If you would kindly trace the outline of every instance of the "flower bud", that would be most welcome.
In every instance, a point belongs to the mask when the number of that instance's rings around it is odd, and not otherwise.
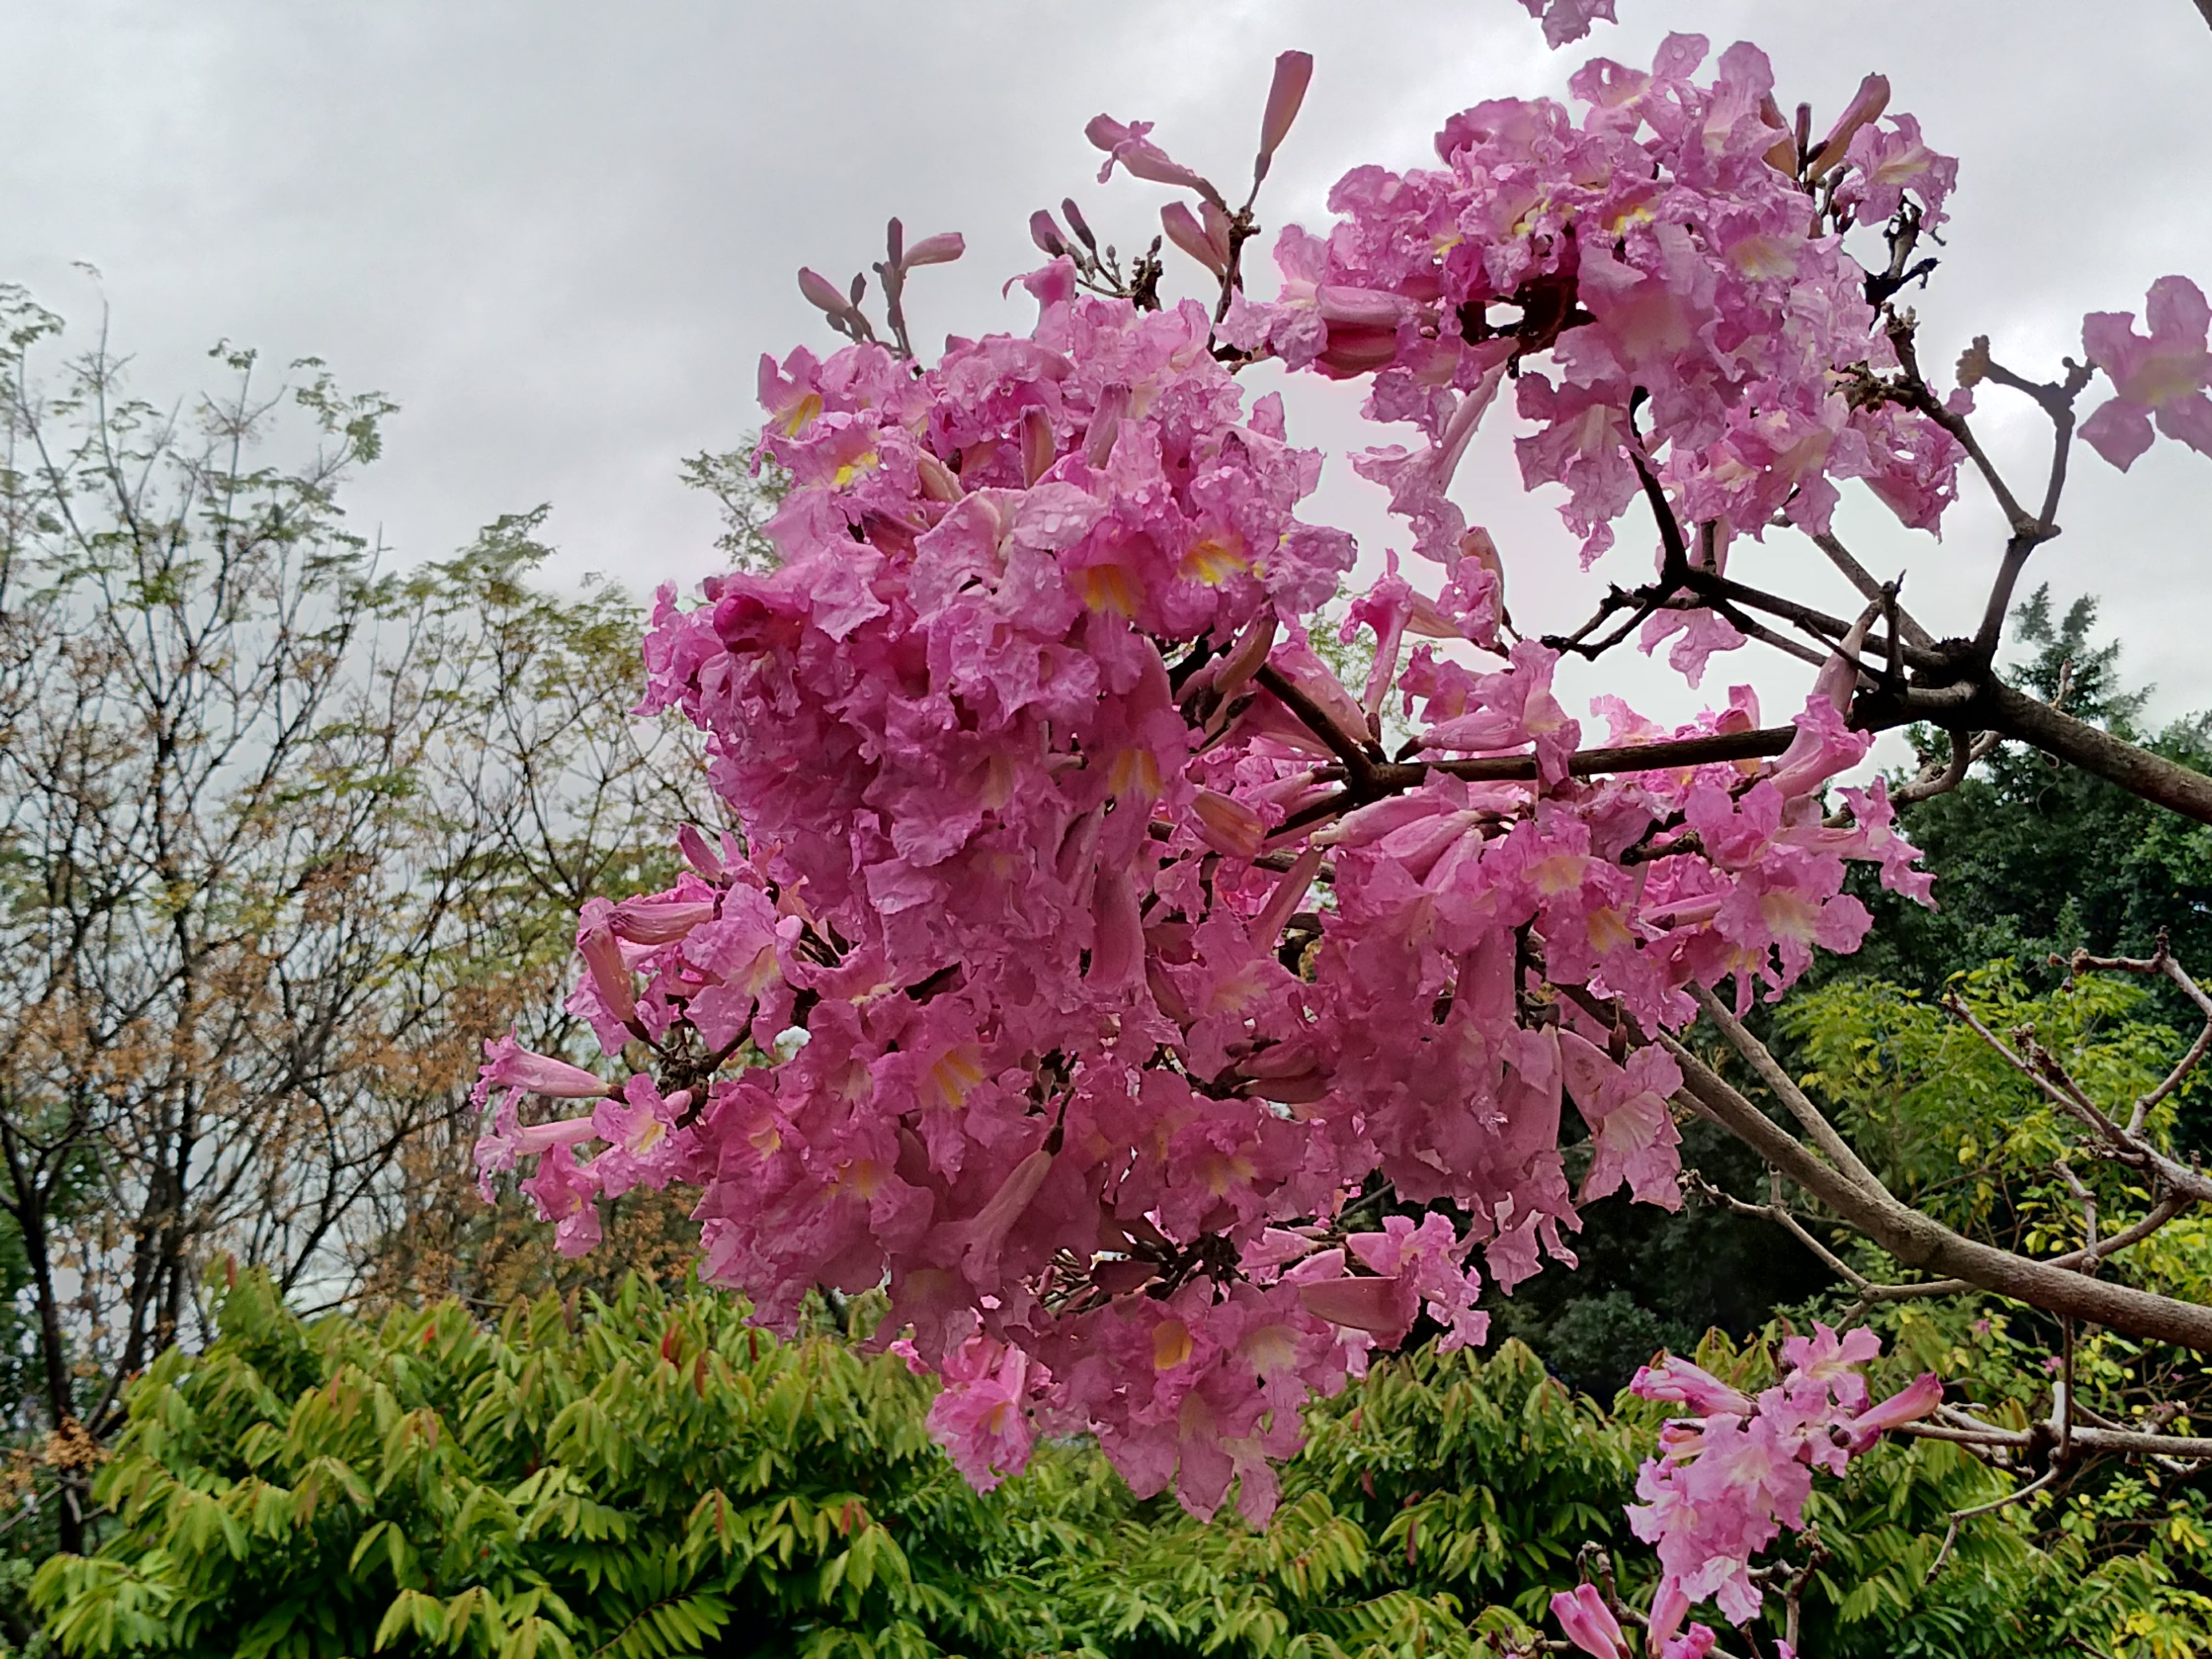
[[[1553,1595],[1550,1607],[1568,1639],[1577,1648],[1597,1659],[1632,1659],[1632,1651],[1619,1624],[1594,1584],[1583,1582],[1572,1591]]]
[[[1095,252],[1097,246],[1096,237],[1073,198],[1064,198],[1060,206],[1070,228],[1085,246]]]
[[[1662,1578],[1656,1589],[1647,1615],[1647,1636],[1650,1647],[1657,1648],[1677,1634],[1692,1603],[1679,1578],[1670,1573]]]
[[[1103,467],[1111,454],[1120,425],[1130,407],[1132,398],[1131,389],[1127,384],[1116,382],[1105,387],[1099,394],[1084,445],[1085,459],[1092,467]]]
[[[805,299],[826,313],[834,316],[842,316],[852,310],[852,303],[835,284],[810,268],[801,268],[799,273],[799,285]]]
[[[1216,248],[1195,215],[1181,201],[1164,205],[1160,215],[1167,238],[1218,276],[1226,274],[1226,258]]]
[[[678,845],[684,856],[699,873],[711,881],[720,881],[724,878],[725,867],[722,860],[696,826],[686,823],[678,830]]]
[[[963,494],[957,476],[937,457],[925,450],[918,455],[917,466],[921,491],[926,499],[950,504],[961,500]]]
[[[1056,445],[1050,418],[1042,408],[1033,405],[1024,411],[1020,427],[1020,447],[1025,486],[1034,486],[1056,459]]]
[[[1301,107],[1312,74],[1313,58],[1304,52],[1285,51],[1278,57],[1262,118],[1255,176],[1263,178],[1278,148],[1287,135]]]
[[[594,921],[580,930],[577,945],[600,1000],[616,1019],[626,1023],[634,1018],[636,1006],[634,979],[623,959],[612,927],[605,919]]]
[[[1048,210],[1040,209],[1032,213],[1029,221],[1029,229],[1033,243],[1050,258],[1068,255],[1070,249],[1058,223]]]
[[[1869,74],[1808,164],[1807,179],[1818,179],[1843,161],[1852,138],[1861,128],[1880,117],[1887,106],[1891,89],[1886,77]]]
[[[957,232],[936,234],[923,240],[907,250],[901,263],[907,269],[957,260],[964,254],[964,239]]]

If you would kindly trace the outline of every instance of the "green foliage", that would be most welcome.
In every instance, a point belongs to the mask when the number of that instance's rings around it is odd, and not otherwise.
[[[1508,1340],[1489,1357],[1423,1352],[1379,1364],[1364,1385],[1309,1413],[1310,1444],[1285,1472],[1284,1506],[1264,1534],[1229,1517],[1202,1526],[1162,1500],[1135,1504],[1095,1459],[1063,1455],[1006,1490],[1010,1503],[1075,1523],[1030,1569],[1059,1612],[1067,1649],[1119,1659],[1181,1654],[1268,1656],[1475,1653],[1477,1632],[1523,1631],[1574,1573],[1574,1553],[1589,1539],[1626,1540],[1623,1508],[1638,1455],[1636,1432],[1550,1379],[1528,1348]]]
[[[39,1573],[34,1595],[68,1654],[617,1656],[787,1654],[814,1659],[928,1659],[938,1653],[1123,1659],[1472,1659],[1537,1633],[1586,1543],[1614,1549],[1632,1599],[1648,1594],[1651,1560],[1626,1526],[1637,1464],[1653,1449],[1661,1408],[1624,1397],[1610,1411],[1560,1385],[1527,1347],[1509,1339],[1487,1355],[1419,1352],[1378,1364],[1364,1382],[1310,1411],[1308,1448],[1284,1471],[1284,1505],[1265,1533],[1226,1516],[1205,1526],[1163,1499],[1137,1501],[1087,1443],[1046,1443],[1026,1474],[978,1498],[926,1439],[927,1385],[829,1334],[786,1344],[744,1326],[742,1304],[709,1291],[672,1299],[634,1279],[613,1297],[520,1305],[488,1330],[454,1304],[372,1326],[336,1316],[303,1324],[248,1275],[222,1299],[222,1334],[204,1355],[172,1352],[130,1391],[130,1425],[97,1483],[117,1529],[98,1556],[54,1558]],[[2191,1583],[2212,1528],[2191,1486],[2124,1474],[2042,1513],[2017,1506],[1968,1522],[1931,1582],[1950,1511],[2001,1497],[2011,1482],[1943,1443],[1886,1445],[1815,1492],[1813,1534],[1787,1545],[1784,1559],[1806,1568],[1804,1650],[1828,1658],[2039,1659],[2088,1650],[2123,1659],[2179,1659],[2209,1607]],[[1890,1382],[1931,1364],[1968,1381],[2001,1423],[2028,1420],[2000,1385],[2021,1357],[2002,1319],[1979,1331],[1916,1307],[1893,1321]],[[1773,1330],[1742,1346],[1710,1337],[1699,1362],[1751,1389],[1773,1380]]]
[[[681,482],[714,498],[721,520],[721,531],[714,544],[736,569],[757,574],[775,568],[780,557],[764,530],[792,484],[788,472],[761,453],[757,433],[732,451],[702,453],[684,459],[678,471]]]
[[[2094,1195],[2100,1235],[2107,1238],[2145,1214],[2151,1198],[2130,1170],[2077,1155],[2073,1122],[1960,1019],[1906,987],[1844,981],[1794,1000],[1779,1023],[1803,1064],[1801,1079],[1894,1191],[1961,1232],[2039,1257],[2079,1249],[2087,1242],[2087,1218],[2077,1188]],[[2075,1575],[2056,1589],[2034,1579],[2033,1632],[2069,1632],[2098,1651],[2156,1656],[2196,1653],[2212,1614],[2212,1471],[2195,1465],[2090,1458],[2048,1491],[2006,1512],[2034,1563],[2064,1564]],[[1984,1027],[2017,1044],[2032,1036],[2096,1099],[2120,1113],[2160,1081],[2185,1046],[2141,981],[2090,974],[2044,992],[2008,962],[1956,977],[1955,992]],[[1875,1326],[1999,1425],[2017,1430],[2051,1417],[2051,1370],[2069,1340],[2059,1322],[1991,1297],[1948,1304],[1895,1304],[1875,1310]],[[2073,1338],[2073,1370],[2080,1406],[2121,1425],[2200,1435],[2212,1415],[2212,1370],[2200,1355],[2090,1329]],[[2099,1273],[2172,1297],[2212,1302],[2212,1224],[2191,1214],[2100,1266]],[[2148,1114],[2148,1133],[2168,1146],[2199,1085],[2193,1079]],[[1896,1279],[1896,1265],[1838,1230],[1830,1243],[1871,1278]]]
[[[2055,1170],[2079,1139],[2076,1121],[2057,1109],[1967,1024],[1913,988],[1862,979],[1838,982],[1793,1000],[1778,1023],[1802,1056],[1809,1084],[1844,1109],[1853,1145],[1923,1209],[1961,1231],[1996,1234],[2038,1255],[2082,1244],[2081,1210]],[[2017,1043],[2025,1033],[2053,1054],[2093,1098],[2115,1104],[2119,1113],[2159,1083],[2185,1048],[2142,983],[2127,976],[2086,974],[2055,991],[2041,992],[2009,961],[1958,975],[1956,991],[1985,1028]],[[2102,1183],[2107,1231],[2141,1195],[2108,1164],[2081,1161],[2078,1178]],[[2150,1114],[2147,1131],[2170,1145],[2179,1105],[2197,1086],[2193,1079]]]
[[[1231,1655],[1242,1659],[1411,1659],[1481,1654],[1558,1632],[1547,1614],[1550,1594],[1575,1582],[1577,1553],[1588,1542],[1614,1550],[1632,1601],[1648,1595],[1652,1563],[1624,1521],[1637,1465],[1653,1450],[1662,1409],[1623,1396],[1609,1413],[1549,1379],[1527,1348],[1508,1340],[1486,1358],[1420,1353],[1379,1364],[1365,1384],[1311,1413],[1309,1448],[1285,1471],[1285,1506],[1264,1535],[1225,1518],[1206,1527],[1155,1504],[1117,1504],[1095,1464],[1066,1457],[1006,1489],[1007,1501],[1046,1511],[1062,1523],[1059,1560],[1024,1562],[1060,1614],[1066,1650],[1114,1659]],[[2179,1659],[2201,1632],[2203,1604],[2185,1581],[2205,1552],[2196,1505],[2166,1496],[2133,1554],[2095,1547],[2093,1526],[2044,1524],[2016,1510],[1969,1522],[1942,1556],[1950,1512],[2001,1498],[2013,1483],[1947,1443],[1891,1443],[1854,1462],[1844,1480],[1820,1480],[1807,1513],[1814,1528],[1778,1552],[1784,1564],[1805,1570],[1802,1651],[1833,1659],[1929,1656],[1948,1659],[2054,1659],[2087,1650],[2126,1659]],[[1934,1364],[1961,1371],[2002,1358],[1986,1339],[1970,1354],[1918,1310],[1898,1326],[1890,1382]],[[1754,1390],[1774,1381],[1777,1328],[1740,1346],[1716,1334],[1697,1348],[1701,1364]],[[1776,1595],[1760,1640],[1780,1631]]]
[[[785,1345],[744,1326],[740,1304],[707,1295],[672,1303],[636,1279],[611,1299],[521,1305],[486,1330],[454,1302],[369,1328],[336,1316],[307,1325],[279,1306],[264,1279],[245,1275],[221,1302],[221,1337],[202,1355],[172,1349],[131,1390],[129,1424],[95,1489],[121,1526],[97,1556],[53,1558],[33,1592],[66,1652],[318,1659],[374,1652],[623,1659],[731,1651],[902,1659],[952,1649],[1012,1650],[999,1596],[976,1583],[983,1509],[922,1432],[923,1387],[894,1359],[862,1358],[827,1337]]]

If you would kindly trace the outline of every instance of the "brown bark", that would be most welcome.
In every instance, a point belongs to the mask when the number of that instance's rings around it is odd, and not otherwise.
[[[2142,799],[2201,823],[2212,823],[2212,778],[2179,764],[2003,684],[1992,682],[1981,701],[1980,723],[2104,779]]]

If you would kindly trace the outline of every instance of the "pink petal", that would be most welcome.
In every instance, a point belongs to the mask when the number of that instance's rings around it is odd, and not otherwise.
[[[2172,401],[2158,410],[2157,426],[2166,436],[2185,443],[2205,455],[2212,457],[2212,401],[2201,392]]]
[[[2142,406],[2116,398],[2099,408],[2078,429],[2078,435],[2106,459],[2124,472],[2153,444],[2154,434],[2148,413]]]
[[[2208,325],[2212,325],[2212,306],[2195,283],[2184,276],[2170,275],[2155,280],[2149,288],[2145,316],[2154,339],[2162,347],[2192,346],[2200,350],[2207,346]]]

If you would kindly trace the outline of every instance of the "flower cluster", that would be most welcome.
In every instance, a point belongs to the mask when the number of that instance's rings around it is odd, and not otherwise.
[[[1749,1563],[1784,1527],[1800,1530],[1814,1468],[1837,1474],[1888,1431],[1928,1415],[1942,1400],[1942,1382],[1928,1374],[1880,1403],[1872,1403],[1862,1366],[1879,1355],[1880,1340],[1863,1327],[1841,1334],[1818,1324],[1812,1337],[1790,1338],[1783,1346],[1784,1379],[1753,1399],[1687,1361],[1668,1356],[1639,1370],[1630,1386],[1642,1398],[1686,1405],[1695,1416],[1669,1421],[1662,1433],[1662,1455],[1642,1466],[1630,1522],[1638,1537],[1656,1547],[1663,1574],[1650,1620],[1653,1644],[1671,1633],[1690,1606],[1710,1598],[1738,1625],[1757,1613],[1763,1598]]]
[[[1594,561],[1649,477],[1668,491],[1682,521],[1709,526],[1709,562],[1719,568],[1732,536],[1759,537],[1778,515],[1815,532],[1827,529],[1841,480],[1859,479],[1908,525],[1932,528],[1951,500],[1962,449],[1939,422],[1874,392],[1897,360],[1840,230],[1906,213],[1916,228],[1940,223],[1956,164],[1927,149],[1911,116],[1883,119],[1887,83],[1870,79],[1820,145],[1802,148],[1784,126],[1765,56],[1743,43],[1723,53],[1711,84],[1692,79],[1708,49],[1702,37],[1673,35],[1647,72],[1597,59],[1571,79],[1582,118],[1551,100],[1494,100],[1452,118],[1436,137],[1442,167],[1396,173],[1367,166],[1346,175],[1329,198],[1340,218],[1325,239],[1293,226],[1277,242],[1281,296],[1231,310],[1227,337],[1331,376],[1372,375],[1370,416],[1420,425],[1428,447],[1370,452],[1361,470],[1387,483],[1419,530],[1416,548],[1451,568],[1464,524],[1442,492],[1505,368],[1543,355],[1550,368],[1517,374],[1517,410],[1534,425],[1516,445],[1525,483],[1565,485],[1563,515]]]
[[[1649,1039],[1694,1017],[1693,988],[1734,982],[1740,1006],[1863,935],[1868,913],[1840,889],[1849,858],[1925,896],[1879,784],[1832,817],[1826,787],[1866,753],[1846,719],[1856,665],[1839,653],[1811,688],[1788,745],[1734,747],[1760,720],[1750,691],[1671,732],[1601,699],[1611,743],[1656,746],[1650,767],[1596,770],[1553,684],[1558,654],[1507,626],[1496,550],[1443,492],[1510,367],[1548,350],[1559,379],[1520,372],[1534,473],[1565,483],[1592,542],[1650,468],[1713,561],[1777,510],[1820,523],[1831,478],[1860,477],[1913,516],[1940,510],[1954,458],[1940,426],[1843,389],[1882,346],[1801,176],[1767,159],[1764,60],[1737,47],[1711,86],[1691,82],[1703,46],[1671,41],[1650,76],[1596,65],[1581,128],[1551,105],[1483,106],[1448,126],[1442,174],[1354,174],[1329,240],[1289,235],[1285,297],[1231,308],[1224,339],[1206,307],[1098,291],[1106,267],[1052,228],[1030,332],[955,341],[927,365],[878,343],[853,296],[817,277],[807,291],[850,344],[763,362],[763,451],[793,481],[768,532],[779,568],[709,580],[696,606],[660,594],[647,643],[647,712],[676,709],[703,730],[730,834],[684,833],[684,873],[667,891],[584,908],[573,998],[620,1080],[498,1043],[483,1067],[485,1178],[536,1160],[523,1184],[572,1252],[597,1239],[599,1195],[677,1182],[697,1188],[707,1273],[787,1327],[815,1286],[888,1294],[883,1338],[945,1382],[932,1424],[979,1485],[1019,1470],[1039,1431],[1091,1431],[1134,1487],[1265,1519],[1305,1400],[1421,1327],[1456,1345],[1484,1339],[1480,1299],[1571,1255],[1579,1203],[1613,1192],[1678,1205],[1674,1063]],[[1375,650],[1363,684],[1340,682],[1316,633],[1354,562],[1350,538],[1301,516],[1322,459],[1290,443],[1278,398],[1248,399],[1232,369],[1259,349],[1329,373],[1371,376],[1374,412],[1423,422],[1429,447],[1367,458],[1442,575],[1419,584],[1392,566],[1349,607]],[[1191,239],[1243,222],[1135,124],[1100,119],[1091,133],[1113,165],[1194,192]],[[1290,64],[1263,128],[1263,164],[1304,85]],[[1934,215],[1945,174],[1883,163]],[[1418,734],[1394,757],[1380,740],[1386,711]],[[1853,155],[1876,126],[1866,114],[1828,143]],[[528,1097],[590,1107],[526,1123]],[[1692,612],[1690,655],[1726,645]]]

